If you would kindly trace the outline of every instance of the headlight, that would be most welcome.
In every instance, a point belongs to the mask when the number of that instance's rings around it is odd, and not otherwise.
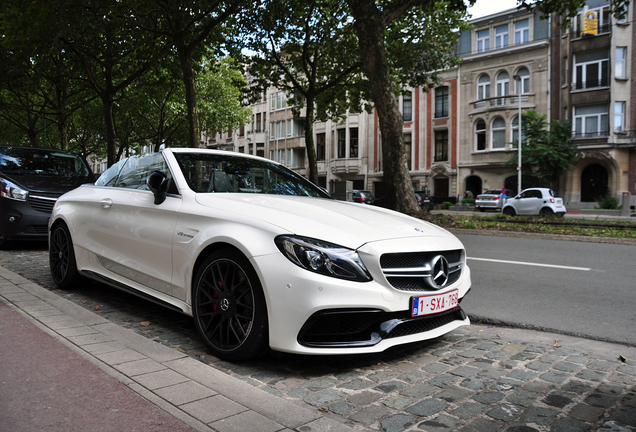
[[[337,278],[354,281],[366,282],[372,279],[356,251],[334,244],[310,238],[287,236],[280,236],[275,239],[276,244],[282,253],[292,262],[300,267],[312,272]]]
[[[20,188],[11,182],[7,180],[0,178],[0,196],[7,198],[23,201],[26,201],[28,192]]]

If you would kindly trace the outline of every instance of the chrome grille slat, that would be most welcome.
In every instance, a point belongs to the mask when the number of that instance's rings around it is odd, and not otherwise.
[[[433,287],[436,284],[429,282],[433,276],[433,269],[431,263],[440,255],[444,257],[448,262],[448,279],[446,283],[442,288],[449,286],[456,282],[460,278],[463,267],[463,250],[452,250],[450,251],[420,252],[414,253],[386,254],[382,256],[380,261],[383,272],[389,283],[395,288],[402,291],[435,291],[440,288]]]

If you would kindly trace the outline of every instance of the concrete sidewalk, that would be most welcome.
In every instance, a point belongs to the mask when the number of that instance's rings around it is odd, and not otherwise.
[[[177,432],[190,430],[227,432],[236,431],[349,431],[349,427],[325,416],[319,411],[301,407],[223,373],[180,352],[144,338],[54,294],[18,275],[0,266],[0,338],[0,431],[130,431]]]

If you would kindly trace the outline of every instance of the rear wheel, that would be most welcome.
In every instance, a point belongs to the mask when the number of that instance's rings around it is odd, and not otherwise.
[[[550,217],[554,216],[554,212],[549,208],[547,207],[545,207],[540,210],[540,216],[545,217]]]
[[[262,288],[256,273],[246,258],[234,249],[223,249],[212,253],[201,265],[194,280],[193,293],[193,314],[196,328],[213,354],[222,359],[233,361],[247,360],[260,356],[268,348],[267,317],[266,304]]]
[[[69,288],[77,283],[81,280],[81,276],[78,272],[73,247],[71,236],[67,228],[64,224],[59,224],[52,230],[49,251],[49,262],[51,275],[56,285],[61,288]]]
[[[503,214],[509,216],[515,216],[515,210],[511,207],[505,207],[502,211]]]
[[[479,211],[481,212],[485,212],[486,209],[483,207],[479,207]]]

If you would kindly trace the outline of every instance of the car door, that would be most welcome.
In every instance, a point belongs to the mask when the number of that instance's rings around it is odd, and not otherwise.
[[[537,190],[527,190],[522,193],[520,197],[516,206],[517,208],[517,213],[527,215],[537,214],[541,204],[541,192]]]
[[[117,275],[169,295],[173,295],[171,286],[172,272],[172,244],[177,218],[177,213],[182,201],[178,195],[170,194],[161,205],[154,205],[154,197],[145,184],[145,180],[152,171],[158,170],[166,173],[171,178],[169,170],[161,154],[157,153],[136,158],[131,158],[122,169],[113,187],[98,188],[96,200],[100,204],[95,207],[93,215],[93,236],[94,251],[103,267]]]

